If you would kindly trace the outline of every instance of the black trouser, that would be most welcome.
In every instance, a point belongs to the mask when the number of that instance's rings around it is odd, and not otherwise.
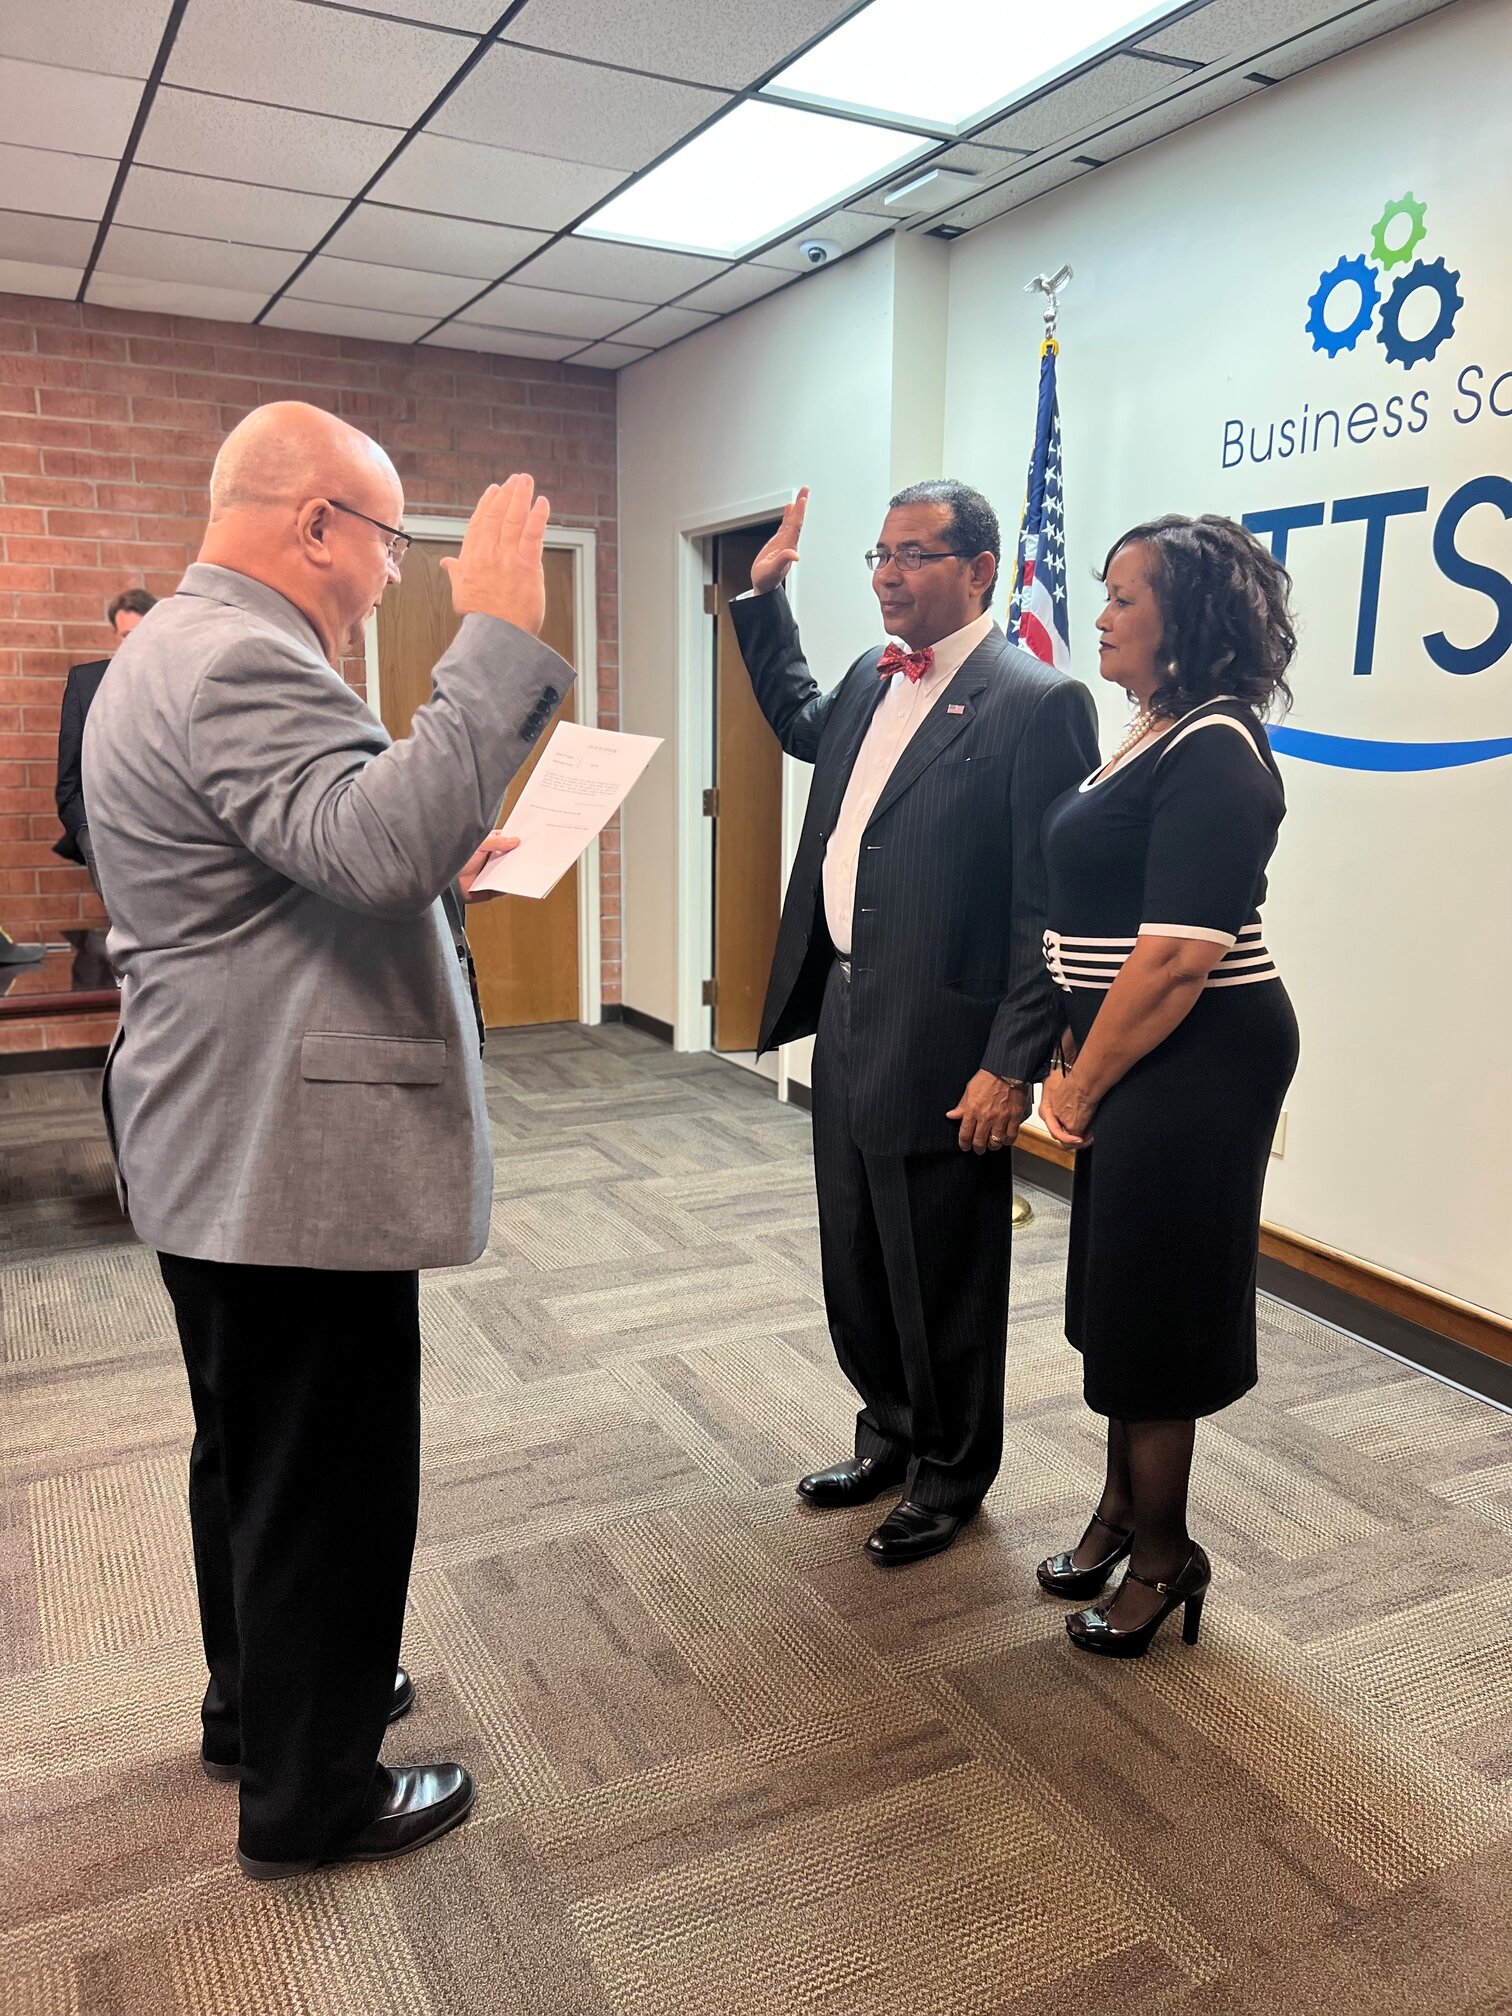
[[[966,1512],[978,1505],[998,1471],[1003,1440],[1003,1394],[1010,1276],[1013,1176],[1009,1152],[963,1153],[955,1145],[936,1153],[888,1156],[863,1152],[853,1141],[849,1117],[850,983],[837,962],[827,983],[813,1065],[814,1144],[826,1310],[839,1364],[864,1401],[856,1426],[856,1455],[909,1463],[903,1494],[932,1509]],[[942,1135],[952,1132],[942,1113]]]
[[[368,1822],[388,1787],[376,1761],[392,1699],[418,1509],[420,1424],[418,1274],[359,1273],[223,1264],[162,1254],[159,1265],[175,1309],[197,1425],[189,1472],[189,1499],[203,1638],[210,1679],[203,1706],[205,1756],[241,1765],[241,1849],[256,1860],[301,1860],[316,1857]]]

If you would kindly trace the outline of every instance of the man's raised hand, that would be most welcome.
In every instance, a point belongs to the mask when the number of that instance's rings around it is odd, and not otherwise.
[[[799,559],[798,544],[803,525],[809,493],[806,486],[787,507],[777,530],[752,562],[751,579],[753,590],[762,594],[770,592],[782,583],[791,568]]]
[[[545,586],[542,553],[550,509],[547,499],[534,497],[533,478],[520,472],[486,489],[464,531],[460,554],[440,562],[449,578],[454,609],[459,616],[477,612],[495,616],[537,636],[545,616]]]

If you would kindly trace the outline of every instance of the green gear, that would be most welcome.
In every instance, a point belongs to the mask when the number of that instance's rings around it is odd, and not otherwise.
[[[1401,198],[1389,201],[1372,229],[1372,257],[1382,269],[1389,270],[1392,266],[1408,262],[1426,234],[1425,212],[1427,206],[1409,192]],[[1394,221],[1401,216],[1409,217],[1412,227],[1404,244],[1395,247],[1388,246],[1386,234]]]

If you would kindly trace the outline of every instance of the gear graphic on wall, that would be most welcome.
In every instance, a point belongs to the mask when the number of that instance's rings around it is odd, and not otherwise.
[[[1410,191],[1401,198],[1389,201],[1372,229],[1372,258],[1384,270],[1409,261],[1426,234],[1426,204],[1417,200]],[[1404,243],[1395,247],[1388,245],[1387,234],[1390,227],[1396,220],[1404,216],[1410,219],[1411,229]]]
[[[1362,255],[1341,257],[1333,268],[1321,274],[1318,287],[1309,300],[1309,314],[1305,325],[1314,349],[1335,357],[1341,351],[1352,350],[1371,323],[1381,296],[1377,277]],[[1352,321],[1341,329],[1331,329],[1326,319],[1326,311],[1333,294],[1340,286],[1351,282],[1358,286],[1361,298],[1358,312]]]
[[[1432,360],[1441,344],[1452,335],[1463,300],[1458,291],[1459,271],[1447,271],[1442,256],[1432,262],[1419,261],[1404,275],[1397,278],[1382,310],[1378,338],[1390,360],[1410,369],[1418,362]],[[1436,294],[1440,309],[1432,327],[1420,338],[1406,340],[1401,333],[1401,315],[1409,299],[1425,288]]]

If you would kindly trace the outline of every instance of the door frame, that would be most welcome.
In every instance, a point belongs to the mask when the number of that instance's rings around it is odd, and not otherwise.
[[[704,608],[704,590],[714,583],[712,543],[719,535],[781,516],[797,495],[797,485],[675,520],[678,592],[677,707],[677,983],[674,1046],[678,1051],[713,1051],[713,1014],[702,1002],[702,984],[713,968],[713,822],[703,815],[703,791],[713,785],[716,761],[713,686],[715,670],[714,625]],[[779,875],[784,888],[796,846],[802,816],[793,811],[787,786],[791,759],[784,756]],[[788,1068],[785,1048],[779,1048],[778,1096],[788,1099]],[[796,574],[785,584],[795,611],[800,600]]]
[[[597,537],[594,528],[551,523],[547,527],[545,547],[573,553],[574,634],[579,665],[576,683],[576,718],[584,727],[597,727],[598,644],[597,639]],[[578,863],[578,955],[579,1023],[594,1025],[602,1022],[600,864],[600,844],[596,836]],[[454,541],[460,537],[468,517],[420,514],[407,517],[405,529],[417,540]],[[365,628],[365,654],[368,701],[374,712],[382,715],[376,615]]]

